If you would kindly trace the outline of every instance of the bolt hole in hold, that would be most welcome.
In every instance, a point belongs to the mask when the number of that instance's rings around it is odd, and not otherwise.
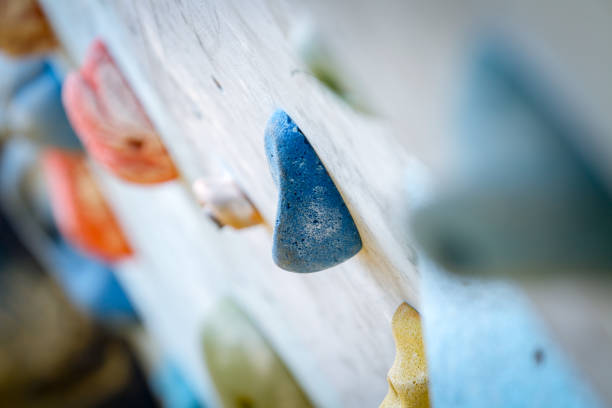
[[[379,408],[401,408],[405,407],[418,408],[429,408],[428,374],[423,341],[421,322],[419,313],[407,304],[403,303],[397,309],[392,319],[392,330],[396,346],[396,356],[392,366],[388,373],[387,379],[389,384],[389,391]]]
[[[132,251],[120,227],[90,171],[83,154],[57,149],[48,149],[43,154],[42,162],[55,221],[63,236],[74,245],[89,254],[99,259],[110,262],[119,260],[132,255]]]
[[[127,138],[126,140],[126,144],[133,150],[139,150],[143,148],[145,143],[142,139],[136,138]]]
[[[537,365],[541,365],[544,361],[545,359],[545,355],[544,351],[540,348],[537,348],[534,352],[533,354],[533,358],[535,362]]]
[[[312,404],[282,360],[277,354],[255,323],[233,300],[226,298],[214,305],[206,320],[202,335],[202,340],[205,362],[222,406],[228,408],[252,407],[261,408],[310,408]]]
[[[221,228],[226,225],[236,229],[240,229],[262,224],[263,220],[259,212],[248,198],[230,176],[226,175],[215,178],[203,178],[196,180],[193,184],[193,191],[198,201],[212,220]]]
[[[273,179],[279,190],[278,206],[273,238],[273,257],[276,264],[283,269],[296,272],[315,272],[337,265],[355,255],[363,247],[360,235],[343,199],[316,153],[304,135],[290,117],[283,110],[276,110],[269,120],[265,132],[265,147]]]
[[[344,75],[340,72],[339,65],[332,55],[320,33],[316,29],[313,24],[307,22],[303,22],[295,26],[291,36],[294,47],[310,73],[332,92],[354,109],[363,113],[371,113],[371,111],[364,102],[346,82]],[[301,70],[292,70],[291,75],[302,72]]]
[[[117,176],[126,181],[144,184],[158,183],[175,179],[178,173],[159,136],[127,82],[119,70],[103,42],[99,39],[94,41],[89,50],[82,68],[77,72],[69,74],[64,84],[62,97],[69,119],[77,134],[93,158],[102,164]]]

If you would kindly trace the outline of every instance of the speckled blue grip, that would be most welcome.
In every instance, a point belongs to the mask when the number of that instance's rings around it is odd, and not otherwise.
[[[279,201],[273,239],[273,257],[276,264],[283,269],[296,272],[315,272],[337,265],[356,254],[362,247],[360,236],[352,218],[341,196],[313,148],[298,127],[284,111],[276,110],[268,122],[265,134],[265,147],[273,178],[279,190]]]

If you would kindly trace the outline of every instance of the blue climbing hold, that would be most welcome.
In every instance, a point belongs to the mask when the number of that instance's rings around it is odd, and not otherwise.
[[[12,134],[29,137],[31,139],[44,144],[71,149],[80,149],[80,143],[68,120],[61,101],[61,90],[62,82],[56,70],[50,62],[44,62],[42,70],[36,77],[30,78],[28,82],[17,89],[8,107],[8,125]]]
[[[423,333],[426,339],[431,405],[435,407],[474,408],[517,408],[540,407],[597,408],[605,406],[585,378],[577,369],[552,336],[527,297],[520,287],[507,281],[471,279],[449,274],[439,269],[429,260],[421,255],[419,268],[421,279],[421,312],[423,316]]]
[[[565,100],[543,74],[512,47],[499,40],[490,40],[476,54],[470,67],[464,100],[461,106],[457,141],[459,166],[453,170],[456,180],[429,202],[413,212],[412,221],[413,236],[434,260],[450,270],[460,273],[531,278],[536,275],[558,277],[559,273],[580,273],[607,274],[612,268],[612,211],[610,191],[592,156],[581,146],[596,137],[570,101]]]
[[[265,146],[273,178],[279,190],[279,201],[273,239],[273,257],[276,264],[283,269],[296,272],[315,272],[337,265],[356,254],[362,247],[360,236],[352,218],[341,196],[319,158],[307,139],[290,117],[283,110],[277,110],[269,119],[265,133]]]
[[[49,261],[56,266],[52,272],[70,299],[87,313],[100,321],[122,323],[139,321],[139,317],[131,301],[111,267],[97,260],[80,253],[62,238],[56,235],[53,240],[53,247],[48,249]]]
[[[204,406],[199,400],[198,396],[195,392],[193,387],[188,383],[187,379],[175,362],[166,357],[164,357],[160,365],[152,374],[152,384],[154,389],[166,407],[173,408],[201,408]]]

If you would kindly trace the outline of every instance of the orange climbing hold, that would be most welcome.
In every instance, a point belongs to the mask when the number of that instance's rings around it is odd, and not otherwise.
[[[63,100],[70,122],[91,155],[116,175],[124,180],[144,184],[157,183],[172,180],[179,175],[159,136],[130,87],[115,64],[103,42],[99,39],[94,41],[89,51],[84,64],[79,72],[71,73],[66,79],[63,90]]]
[[[89,170],[84,155],[58,149],[49,149],[43,153],[43,166],[55,220],[58,227],[64,237],[77,247],[92,255],[107,261],[114,261],[131,255],[132,251],[120,227]]]

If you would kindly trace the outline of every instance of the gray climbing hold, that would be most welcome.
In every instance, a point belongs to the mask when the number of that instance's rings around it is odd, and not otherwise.
[[[362,247],[361,239],[353,220],[341,196],[316,153],[304,135],[288,115],[283,110],[277,110],[268,121],[265,133],[265,146],[273,178],[279,190],[279,200],[273,240],[273,259],[280,268],[296,272],[315,272],[337,265],[356,254]]]

